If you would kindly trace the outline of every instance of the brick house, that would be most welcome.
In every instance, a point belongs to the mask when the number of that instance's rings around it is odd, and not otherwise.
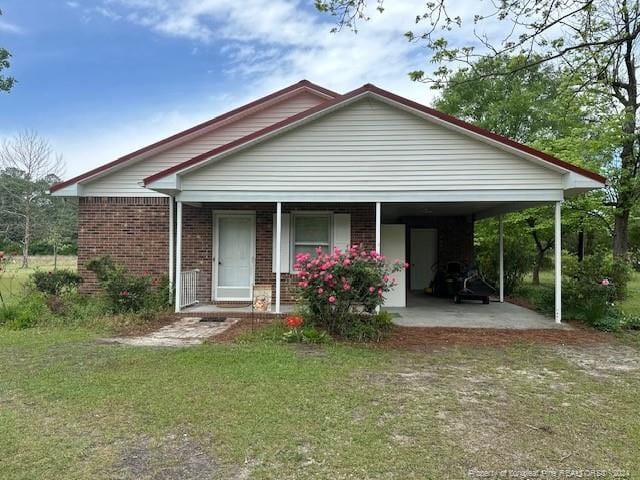
[[[406,306],[407,292],[423,290],[432,280],[435,268],[452,261],[472,263],[474,221],[551,202],[556,204],[556,240],[560,245],[560,206],[563,199],[605,185],[603,177],[369,84],[342,95],[304,80],[52,187],[51,194],[79,198],[78,266],[87,291],[95,290],[95,280],[84,264],[92,257],[108,254],[137,273],[156,276],[167,274],[176,287],[176,311],[191,303],[241,302],[251,300],[255,286],[271,289],[275,312],[293,300],[290,289],[294,254],[320,246],[327,249],[361,243],[390,257],[406,259],[412,266],[385,300],[389,306]],[[557,303],[561,295],[557,276]],[[561,320],[558,302],[556,320]],[[559,248],[555,266],[559,269]]]

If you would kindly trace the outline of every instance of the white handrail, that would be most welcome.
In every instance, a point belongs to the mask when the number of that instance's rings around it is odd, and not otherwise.
[[[180,298],[179,307],[182,308],[187,307],[198,303],[197,297],[199,269],[181,271],[180,291],[179,300]]]

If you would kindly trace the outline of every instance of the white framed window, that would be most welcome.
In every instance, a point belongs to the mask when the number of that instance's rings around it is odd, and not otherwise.
[[[300,253],[309,253],[315,257],[317,247],[321,247],[325,253],[331,253],[333,243],[332,220],[333,214],[325,212],[297,212],[292,214],[291,244],[292,260],[294,264],[296,256]]]

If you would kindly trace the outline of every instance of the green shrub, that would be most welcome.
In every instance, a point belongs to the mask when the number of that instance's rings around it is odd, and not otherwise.
[[[300,303],[306,312],[305,317],[308,322],[331,334],[343,335],[356,329],[375,328],[375,326],[362,321],[363,314],[371,314],[384,303],[384,296],[397,283],[394,274],[405,268],[404,261],[400,259],[390,262],[376,252],[354,245],[344,252],[337,249],[332,253],[324,253],[319,247],[314,256],[308,253],[298,253],[294,266],[298,280],[297,284]]]
[[[145,310],[155,311],[165,308],[168,304],[170,296],[168,277],[163,277],[157,285],[153,285],[150,277],[131,274],[125,267],[114,262],[111,257],[105,256],[90,260],[86,265],[87,269],[95,273],[108,305],[111,312],[116,313],[139,312]]]
[[[331,337],[324,331],[316,329],[313,325],[295,328],[285,331],[282,335],[282,339],[287,342],[293,343],[297,342],[313,344],[321,344],[331,342]]]
[[[628,330],[640,330],[640,315],[636,315],[622,314],[621,323],[621,328]]]
[[[96,318],[110,313],[109,307],[103,297],[93,295],[93,296],[79,294],[75,292],[62,294],[61,299],[63,303],[63,309],[61,314],[65,319],[66,325],[84,325]]]
[[[17,302],[7,305],[0,306],[0,324],[8,328],[16,330],[30,328],[40,324],[47,324],[53,316],[47,307],[44,295],[37,293],[27,294]]]
[[[343,323],[337,333],[342,337],[352,341],[363,342],[367,342],[371,341],[376,342],[382,340],[388,333],[393,325],[392,321],[392,317],[390,313],[382,310],[380,313],[374,314],[353,315],[351,321]]]
[[[36,290],[42,293],[50,295],[60,295],[62,292],[76,289],[83,279],[74,271],[63,269],[51,271],[37,271],[31,274],[30,279],[31,283]]]
[[[598,252],[594,254],[585,257],[581,263],[576,257],[572,255],[563,256],[563,275],[565,281],[575,280],[581,282],[586,285],[602,284],[604,279],[615,291],[614,299],[620,299],[625,297],[627,285],[631,277],[631,269],[627,263],[621,260],[614,258],[610,253]]]
[[[510,295],[521,285],[526,274],[530,273],[536,260],[534,252],[528,242],[528,237],[524,237],[520,235],[511,235],[505,234],[504,241],[504,282],[505,294]],[[477,241],[475,247],[475,259],[478,267],[483,273],[488,281],[494,285],[499,285],[499,249],[498,238],[494,235]]]
[[[153,311],[168,309],[171,305],[171,300],[173,297],[173,290],[170,284],[168,275],[162,275],[158,280],[156,284],[152,284],[152,288],[150,293],[147,298],[145,309]]]
[[[622,288],[623,292],[629,277],[629,269],[625,264],[614,260],[610,254],[597,253],[584,258],[582,262],[578,261],[576,257],[567,255],[563,257],[562,301],[563,317],[582,321],[595,328],[606,331],[614,331],[623,328],[634,328],[636,320],[632,318],[626,318],[624,313],[616,306]],[[524,297],[543,313],[553,316],[555,309],[555,290],[553,286],[542,286],[523,286],[518,288],[515,293]]]

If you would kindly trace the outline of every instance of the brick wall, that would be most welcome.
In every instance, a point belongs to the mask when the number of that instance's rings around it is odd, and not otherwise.
[[[256,247],[255,284],[272,284],[272,297],[275,298],[275,275],[272,271],[273,228],[274,203],[240,204],[207,203],[198,208],[185,206],[183,210],[184,239],[183,244],[183,269],[200,268],[198,299],[202,302],[211,301],[212,269],[212,253],[215,233],[213,227],[213,210],[235,210],[256,211]],[[371,204],[288,203],[283,205],[283,213],[297,211],[320,210],[351,214],[351,243],[362,243],[372,249],[375,243],[375,206]],[[282,302],[292,302],[291,287],[295,279],[290,273],[281,273]]]
[[[212,247],[213,243],[212,212],[210,208],[195,207],[183,204],[183,209],[182,213],[183,221],[182,250],[182,270],[200,269],[198,280],[198,300],[202,302],[207,302],[211,300],[212,264]]]
[[[91,258],[102,255],[110,255],[117,261],[127,266],[132,272],[157,277],[168,272],[168,198],[139,198],[85,197],[80,199],[79,208],[78,268],[85,281],[82,288],[85,292],[96,291],[95,276],[84,267],[85,262]],[[273,215],[275,211],[275,203],[253,204],[224,204],[208,203],[198,207],[183,205],[183,270],[200,268],[198,299],[202,302],[211,301],[213,247],[214,241],[213,210],[244,210],[256,212],[256,251],[255,284],[275,284],[275,275],[272,270]],[[437,228],[438,232],[438,261],[443,265],[450,261],[473,262],[473,223],[465,217],[409,217],[401,220],[409,227]],[[371,203],[364,204],[288,203],[283,205],[283,212],[319,210],[351,214],[351,244],[363,243],[368,249],[375,246],[375,205]],[[296,278],[289,273],[282,273],[282,302],[293,301],[290,288]]]
[[[79,201],[78,220],[78,270],[84,281],[80,290],[87,292],[94,292],[97,286],[94,274],[86,270],[85,265],[89,259],[108,254],[118,262],[126,266],[133,272],[140,275],[150,275],[155,278],[168,273],[168,217],[169,207],[167,198],[86,197],[81,197]]]

